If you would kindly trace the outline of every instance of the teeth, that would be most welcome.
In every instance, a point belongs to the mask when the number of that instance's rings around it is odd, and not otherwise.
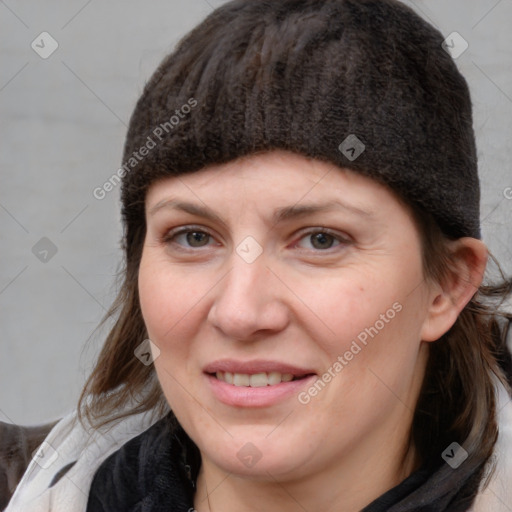
[[[236,386],[249,386],[250,384],[250,376],[247,374],[241,374],[235,373],[233,376],[233,384]]]
[[[278,372],[261,373],[253,374],[244,374],[225,372],[216,372],[216,377],[217,379],[236,386],[247,387],[262,387],[276,385],[282,382],[291,382],[294,378],[293,374],[288,373],[286,374],[282,374]]]
[[[267,386],[268,382],[267,374],[265,373],[257,373],[259,374],[254,374],[250,376],[250,386],[253,387],[262,387]]]
[[[277,372],[270,372],[268,375],[268,384],[271,385],[279,384],[281,381],[281,374]]]

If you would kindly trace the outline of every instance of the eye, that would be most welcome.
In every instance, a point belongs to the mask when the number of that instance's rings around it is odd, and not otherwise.
[[[307,249],[324,250],[328,250],[343,244],[345,245],[349,243],[349,240],[339,235],[334,234],[327,230],[324,229],[320,230],[311,231],[302,236],[296,246]]]
[[[187,227],[169,231],[163,238],[163,242],[167,244],[175,244],[187,248],[194,248],[207,247],[213,241],[213,237],[207,232],[203,230],[191,227]]]

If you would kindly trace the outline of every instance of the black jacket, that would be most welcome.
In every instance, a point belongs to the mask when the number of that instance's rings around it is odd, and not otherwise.
[[[96,472],[91,487],[88,501],[87,512],[190,512],[193,508],[195,485],[201,462],[199,451],[183,430],[170,415],[156,423],[145,432],[131,440],[105,460]],[[364,508],[362,512],[467,512],[477,492],[481,473],[466,462],[455,470],[443,463],[434,469],[420,469],[401,483]]]

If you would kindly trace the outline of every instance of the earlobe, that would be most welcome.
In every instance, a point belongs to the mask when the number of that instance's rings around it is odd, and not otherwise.
[[[486,245],[480,240],[474,238],[464,237],[451,242],[450,259],[450,270],[443,280],[432,287],[432,292],[429,298],[429,310],[422,329],[422,340],[427,342],[436,341],[452,327],[460,313],[471,299],[481,285],[488,258],[488,251]]]

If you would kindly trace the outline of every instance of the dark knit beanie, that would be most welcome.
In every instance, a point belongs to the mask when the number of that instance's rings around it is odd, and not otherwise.
[[[390,187],[409,205],[432,214],[445,234],[455,238],[466,236],[479,238],[479,184],[469,88],[449,54],[442,48],[443,35],[407,7],[395,0],[235,0],[219,7],[181,41],[173,53],[166,57],[148,82],[131,118],[124,151],[122,199],[126,249],[130,248],[143,217],[145,193],[150,184],[160,178],[194,172],[210,164],[220,164],[248,154],[281,148],[357,171]]]

